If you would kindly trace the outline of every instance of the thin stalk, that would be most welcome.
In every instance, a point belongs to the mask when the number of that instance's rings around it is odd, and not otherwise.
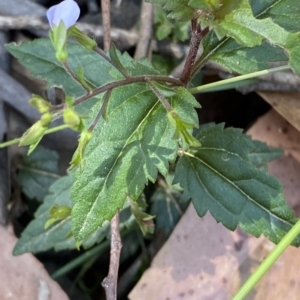
[[[103,103],[97,115],[93,121],[93,122],[89,127],[89,131],[93,131],[94,129],[101,117],[104,113],[108,103],[112,91],[110,89],[109,92],[108,90],[104,96],[104,98]]]
[[[71,261],[59,269],[54,272],[51,276],[54,280],[66,274],[72,270],[79,266],[92,257],[97,254],[99,255],[100,254],[108,248],[110,242],[107,240],[91,249],[87,251],[75,259]]]
[[[103,58],[110,64],[114,67],[126,78],[127,78],[130,76],[116,64],[102,49],[98,47],[95,47],[93,50],[97,53]]]
[[[44,135],[52,133],[65,129],[70,128],[70,126],[65,124],[55,127],[51,128],[46,131],[45,131]],[[21,138],[17,138],[3,143],[0,143],[0,148],[2,148],[10,146],[14,144],[16,144],[20,142],[21,140]]]
[[[300,232],[300,219],[278,244],[272,252],[268,256],[260,265],[256,270],[244,284],[237,293],[231,300],[240,300],[244,299],[247,295],[254,287],[262,277],[270,268],[284,251],[290,245]]]
[[[180,80],[166,76],[152,75],[140,75],[142,76],[138,76],[130,77],[117,81],[109,83],[93,90],[93,91],[78,98],[74,101],[74,105],[77,105],[85,101],[90,98],[91,98],[108,90],[118,87],[135,83],[143,82],[147,82],[148,84],[151,80],[152,81],[164,82],[172,84],[176,86],[182,86],[183,84]],[[51,107],[50,111],[55,111],[59,110],[64,109],[66,104],[64,103],[59,105],[53,106]]]
[[[157,97],[167,111],[170,112],[172,109],[171,105],[168,102],[165,98],[155,86],[150,82],[148,82],[148,85],[153,92]]]
[[[244,75],[242,75],[227,79],[200,86],[189,89],[190,92],[194,94],[196,93],[203,92],[208,89],[210,89],[219,86],[244,80],[264,75],[271,73],[280,71],[289,70],[290,66],[285,65],[287,66],[282,66],[270,69],[267,69],[259,71]]]
[[[49,129],[45,132],[45,136],[47,134],[49,134],[62,130],[70,128],[70,126],[66,124],[63,124]]]
[[[78,77],[73,71],[67,62],[62,62],[63,65],[67,73],[81,86],[89,93],[91,89],[87,85],[82,83]]]

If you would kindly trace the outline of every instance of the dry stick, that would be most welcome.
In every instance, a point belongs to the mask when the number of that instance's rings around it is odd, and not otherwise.
[[[104,50],[105,52],[109,51],[111,40],[111,30],[110,11],[110,0],[101,0],[101,7],[102,13],[103,27],[104,33],[103,37],[104,45]]]
[[[102,281],[102,285],[105,291],[107,300],[116,300],[117,298],[117,289],[118,273],[120,256],[122,245],[119,229],[119,213],[118,211],[111,221],[111,244],[110,257],[109,272],[107,277]]]
[[[192,31],[191,35],[190,48],[184,67],[183,71],[181,75],[180,80],[186,85],[187,85],[191,78],[192,71],[197,55],[201,40],[205,37],[209,30],[207,27],[203,31],[197,21],[197,19],[193,19],[191,23]]]
[[[134,56],[134,59],[137,60],[143,57],[147,57],[149,53],[153,30],[152,26],[153,24],[153,4],[148,3],[144,1],[143,0],[141,11],[141,15],[140,19],[141,25],[139,33],[139,39]]]

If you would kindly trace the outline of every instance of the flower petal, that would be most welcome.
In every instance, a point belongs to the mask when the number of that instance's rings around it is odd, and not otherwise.
[[[53,23],[56,7],[59,5],[55,5],[51,7],[47,10],[46,16],[47,14],[47,18],[51,28],[53,27]]]
[[[78,19],[80,14],[80,9],[78,5],[75,1],[71,0],[65,0],[59,4],[52,7],[47,11],[47,17],[49,21],[51,27],[54,25],[58,26],[61,21],[63,21],[67,29],[75,24],[75,23]]]

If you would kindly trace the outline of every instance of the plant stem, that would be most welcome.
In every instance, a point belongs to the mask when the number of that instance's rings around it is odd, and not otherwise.
[[[187,56],[185,64],[180,79],[185,85],[187,85],[191,78],[192,71],[193,69],[200,44],[201,41],[209,31],[208,27],[203,30],[202,31],[199,23],[198,25],[197,19],[193,19],[191,22],[192,28],[190,46],[189,52]]]
[[[70,67],[68,63],[66,62],[62,62],[63,65],[67,73],[81,86],[89,93],[91,91],[91,87],[90,89],[86,84],[84,84],[80,81],[78,77],[73,71]]]
[[[93,131],[99,120],[103,114],[107,106],[112,91],[110,89],[109,92],[108,90],[104,96],[104,98],[103,103],[97,115],[93,121],[93,122],[89,127],[89,131]]]
[[[82,264],[87,260],[97,254],[101,254],[103,251],[109,247],[109,241],[107,240],[91,249],[87,251],[78,257],[62,267],[53,273],[51,276],[54,280],[64,275]]]
[[[129,77],[127,73],[126,73],[111,59],[101,48],[97,47],[96,46],[93,50],[97,53],[103,58],[110,64],[114,67],[126,78],[128,78]]]
[[[252,78],[264,75],[271,73],[280,71],[289,70],[290,66],[285,65],[287,66],[282,66],[270,69],[267,69],[255,72],[248,74],[242,75],[227,79],[200,86],[189,89],[189,92],[194,93],[204,92],[206,90],[215,87],[231,83],[237,82],[243,80]]]
[[[300,219],[278,244],[272,252],[268,256],[260,265],[256,270],[244,284],[237,293],[231,300],[240,300],[244,299],[262,277],[270,268],[289,245],[290,245],[300,232]]]
[[[155,86],[150,82],[148,82],[148,85],[153,92],[157,97],[167,111],[170,112],[172,109],[171,105],[168,102],[165,98]]]
[[[118,211],[111,221],[111,246],[110,257],[109,272],[107,277],[102,281],[102,285],[105,290],[106,296],[106,300],[116,300],[117,298],[117,289],[118,273],[120,256],[122,245],[122,243],[119,230],[119,213]]]
[[[153,81],[165,82],[178,86],[182,86],[183,84],[180,80],[166,76],[152,75],[142,75],[140,76],[129,77],[118,81],[112,82],[95,89],[91,92],[78,98],[74,101],[74,105],[77,105],[85,101],[90,98],[102,93],[108,90],[118,87],[135,83],[144,82],[150,83],[148,82]],[[59,110],[64,109],[65,105],[65,103],[57,105],[51,107],[50,111],[55,111]]]

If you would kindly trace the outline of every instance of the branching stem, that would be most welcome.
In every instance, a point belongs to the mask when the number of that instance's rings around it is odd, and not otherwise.
[[[187,56],[185,64],[180,79],[185,85],[187,85],[191,79],[193,67],[194,66],[197,55],[201,40],[204,38],[209,31],[208,27],[202,30],[201,29],[200,25],[197,21],[197,19],[193,19],[191,22],[192,28],[190,46],[189,52]]]
[[[106,84],[100,87],[95,89],[91,92],[85,95],[81,96],[74,101],[74,106],[79,104],[87,100],[88,99],[93,97],[106,91],[122,86],[141,82],[148,82],[148,83],[152,81],[164,82],[172,84],[176,86],[183,86],[183,84],[180,80],[166,76],[154,75],[142,75],[140,76],[135,76],[124,79]],[[65,103],[57,105],[51,107],[50,111],[54,111],[61,110],[65,108]]]

